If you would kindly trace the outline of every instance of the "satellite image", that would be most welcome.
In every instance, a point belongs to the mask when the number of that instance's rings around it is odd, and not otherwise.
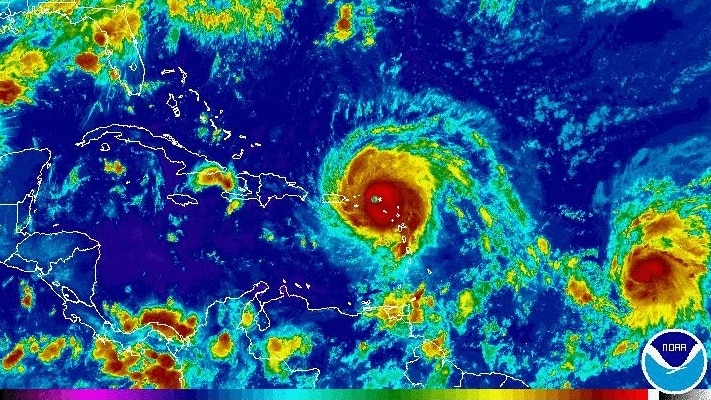
[[[640,366],[644,345],[663,329],[691,331],[698,341],[688,341],[701,389],[711,385],[703,348],[711,346],[711,151],[711,3],[701,0],[352,0],[0,0],[0,388],[333,389],[456,389],[652,389]],[[685,368],[658,351],[673,348],[659,343],[646,352],[654,378]]]

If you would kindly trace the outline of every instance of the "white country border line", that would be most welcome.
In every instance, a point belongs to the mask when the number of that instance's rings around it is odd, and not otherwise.
[[[186,207],[189,205],[197,205],[199,204],[198,200],[189,195],[177,193],[173,193],[166,196],[166,198],[175,204],[179,206]]]
[[[204,321],[196,326],[194,336],[198,335],[200,333],[200,329],[206,327],[209,316],[210,309],[215,306],[221,304],[225,304],[230,301],[235,301],[254,292],[259,289],[260,284],[267,284],[262,281],[259,281],[253,285],[251,289],[247,290],[237,297],[229,296],[213,301],[210,305],[207,306],[204,312]],[[137,329],[140,330],[150,328],[150,326],[161,326],[172,330],[179,339],[179,344],[175,351],[170,350],[173,355],[177,357],[177,354],[182,350],[191,346],[189,338],[183,337],[173,326],[157,323],[149,323]],[[149,329],[147,337],[155,333],[157,334],[160,339],[164,340],[167,344],[171,344],[171,340],[159,333]],[[128,334],[120,330],[113,330],[117,333]]]
[[[418,335],[414,334],[414,324],[404,318],[410,314],[404,312],[406,308],[413,307],[407,303],[401,306],[371,306],[365,305],[363,308],[363,313],[379,309],[392,310],[398,310],[398,314],[388,319],[388,322],[396,322],[404,321],[408,324],[409,332],[408,338],[427,340],[423,335]],[[444,356],[441,361],[442,367],[446,363],[450,364],[455,368],[460,371],[461,375],[458,385],[454,388],[461,388],[465,375],[480,376],[500,376],[505,378],[499,386],[501,389],[508,379],[515,380],[528,388],[530,386],[522,380],[506,374],[494,371],[478,373],[468,372],[464,370],[453,362],[449,356]],[[412,350],[413,358],[405,363],[405,369],[402,374],[410,383],[414,387],[425,387],[421,382],[413,382],[408,375],[410,365],[422,359],[417,353],[417,349],[421,347],[418,345]],[[434,343],[431,343],[441,351],[444,349]],[[364,301],[363,304],[369,304]]]
[[[182,94],[176,96],[174,93],[168,93],[168,99],[165,104],[170,108],[176,118],[181,118],[182,114],[179,105],[178,100],[186,97],[194,97],[195,102],[202,103],[206,112],[211,114],[208,119],[213,131],[220,131],[225,133],[225,137],[221,141],[226,141],[231,138],[233,131],[220,127],[216,124],[215,120],[219,120],[220,116],[223,114],[224,110],[220,109],[218,114],[214,114],[211,112],[211,108],[206,100],[200,101],[201,96],[199,92],[192,88],[188,88],[187,91],[190,95]],[[185,86],[188,73],[180,67],[177,67],[181,74],[180,83]],[[173,74],[177,72],[175,68],[165,68],[159,73],[162,75]],[[240,154],[237,158],[235,153],[232,158],[237,159],[241,158]]]
[[[126,14],[126,4],[121,4],[114,7],[95,7],[79,6],[75,9],[85,11],[109,11],[116,14],[123,12],[124,21],[129,31],[131,44],[134,49],[142,70],[142,74],[141,83],[137,85],[139,92],[133,92],[127,82],[120,81],[129,96],[141,96],[143,88],[145,84],[146,68],[138,46],[138,42],[136,33],[132,32]],[[41,2],[35,5],[30,6],[28,0],[26,10],[17,12],[11,15],[34,13],[39,16],[42,15],[55,14],[66,19],[70,24],[75,26],[85,21],[90,21],[96,26],[98,30],[108,35],[97,23],[95,19],[88,15],[84,14],[77,20],[73,20],[62,10],[54,10],[38,9],[43,5],[59,4],[76,4],[80,1],[53,1]],[[106,48],[104,54],[110,57],[113,53],[110,49]],[[109,69],[116,68],[109,58],[108,63]],[[15,29],[17,34],[21,33]]]
[[[23,256],[20,251],[20,246],[27,241],[36,236],[59,236],[69,234],[75,234],[82,235],[90,241],[94,242],[93,246],[87,247],[77,246],[72,249],[72,254],[65,258],[61,257],[49,263],[47,271],[43,271],[38,265],[35,271],[42,275],[46,275],[50,273],[52,269],[52,265],[61,262],[67,262],[74,256],[75,251],[90,251],[100,246],[100,243],[84,232],[80,231],[63,231],[49,233],[39,232],[28,233],[23,240],[16,244],[15,248],[15,252],[10,255],[11,258],[14,254],[15,255],[26,261],[40,264],[35,260],[26,258],[27,254]]]
[[[310,312],[330,311],[334,311],[344,316],[353,318],[361,316],[363,313],[356,313],[354,314],[345,312],[336,306],[331,306],[315,308],[312,308],[309,301],[306,297],[296,294],[289,293],[287,285],[281,285],[279,288],[280,295],[265,301],[263,301],[257,297],[256,299],[259,303],[260,307],[258,313],[262,312],[267,315],[264,306],[272,302],[278,301],[285,298],[297,298],[303,300],[306,304],[306,310]],[[263,291],[257,294],[265,293],[269,288],[269,284],[264,284],[268,287]],[[264,329],[264,330],[268,329],[269,325]]]
[[[531,388],[528,384],[522,380],[501,372],[492,371],[476,373],[474,372],[467,372],[457,365],[451,360],[451,357],[446,356],[441,359],[441,366],[445,366],[445,363],[449,364],[460,372],[460,378],[458,383],[454,388],[462,388],[464,377],[468,375],[479,377],[484,376],[495,376],[500,377],[504,380],[499,384],[499,388],[503,388],[504,384],[509,380],[517,381],[527,388]],[[413,382],[408,375],[410,365],[420,360],[422,357],[417,354],[417,350],[421,347],[418,345],[412,350],[413,357],[410,361],[406,362],[405,369],[403,373],[404,377],[408,380],[413,387],[424,387],[424,384],[420,382]],[[445,349],[443,349],[434,343],[431,343],[441,351]],[[423,336],[418,336],[418,338],[423,338]]]
[[[15,255],[29,264],[35,264],[35,269],[31,271],[27,271],[7,264],[7,260],[0,261],[0,265],[27,273],[38,273],[38,278],[48,286],[51,291],[61,299],[62,303],[62,315],[64,319],[72,323],[78,323],[87,327],[96,335],[96,329],[92,326],[83,322],[76,314],[66,315],[70,304],[77,304],[81,306],[86,306],[96,312],[96,315],[104,322],[101,324],[110,324],[100,313],[93,302],[93,298],[97,284],[96,273],[97,264],[100,257],[100,243],[84,232],[76,231],[62,231],[82,234],[97,244],[86,250],[92,250],[96,247],[99,251],[99,255],[95,259],[93,268],[94,274],[94,278],[92,286],[92,293],[90,297],[90,305],[83,302],[79,303],[67,298],[63,292],[58,292],[52,282],[47,281],[41,273],[42,272],[37,261],[27,259],[21,256],[18,252],[18,246],[32,235],[39,234],[50,234],[48,233],[35,232],[31,233],[26,232],[26,225],[19,229],[19,206],[29,199],[28,214],[27,219],[31,219],[32,210],[36,203],[37,195],[43,182],[43,173],[51,167],[52,154],[51,150],[47,148],[27,148],[20,150],[0,155],[0,160],[13,154],[17,154],[29,151],[47,152],[47,160],[40,168],[37,177],[37,186],[25,194],[22,200],[14,204],[5,204],[9,206],[15,206],[17,218],[16,223],[15,232],[25,237],[15,247],[15,251],[8,258],[8,259]],[[67,260],[74,256],[76,247]]]
[[[177,164],[182,167],[176,173],[177,176],[187,175],[195,173],[183,172],[187,167],[185,161],[171,159],[167,154],[166,148],[161,146],[155,147],[145,144],[140,140],[124,137],[123,130],[130,129],[134,129],[150,135],[153,139],[166,141],[173,146],[191,155],[208,163],[219,164],[208,159],[207,156],[194,152],[185,147],[169,134],[158,135],[146,128],[138,125],[115,124],[105,126],[101,126],[86,132],[83,136],[81,141],[75,144],[77,147],[84,147],[93,142],[101,140],[105,135],[111,135],[114,139],[127,144],[134,144],[152,151],[161,152],[167,161],[173,164]]]
[[[243,308],[243,312],[247,307],[255,301],[258,305],[257,315],[263,315],[266,320],[266,325],[262,326],[258,320],[254,322],[260,332],[266,332],[271,326],[271,321],[265,307],[268,303],[276,302],[283,299],[292,297],[302,299],[306,304],[306,310],[310,312],[325,311],[335,311],[342,315],[355,318],[361,315],[360,313],[353,314],[342,311],[339,307],[333,306],[312,308],[308,299],[299,295],[289,293],[287,285],[281,285],[279,289],[279,296],[263,301],[258,296],[267,293],[270,288],[269,284],[263,281],[259,281],[253,285],[252,289],[244,293],[237,298],[233,298],[227,297],[221,300],[217,300],[210,305],[206,311],[205,323],[200,326],[204,326],[207,322],[209,308],[219,303],[223,304],[231,300],[236,300],[250,293],[254,293],[252,299],[246,302]],[[321,373],[321,369],[314,367],[306,369],[292,368],[287,361],[282,361],[284,365],[290,374],[302,372],[306,373],[315,371],[316,375],[314,378],[313,385],[315,387]],[[248,332],[246,327],[240,327],[245,337],[248,341],[247,351],[255,360],[262,361],[270,359],[256,355],[254,349],[254,342]]]
[[[237,178],[245,182],[245,187],[236,186],[241,193],[223,191],[222,197],[231,200],[257,200],[261,207],[265,209],[271,200],[279,200],[289,197],[295,197],[304,202],[309,193],[295,182],[289,180],[285,177],[271,172],[264,172],[257,174],[253,174],[248,171],[242,171],[237,174]],[[137,130],[144,134],[148,134],[153,139],[166,141],[177,148],[220,169],[223,174],[229,170],[217,162],[209,159],[205,155],[192,151],[180,143],[170,134],[157,135],[147,128],[138,125],[112,124],[105,126],[98,127],[86,132],[76,146],[84,147],[103,138],[108,135],[121,142],[128,144],[134,144],[150,150],[162,153],[166,160],[181,167],[176,173],[177,176],[194,175],[199,172],[186,172],[188,167],[185,161],[171,159],[165,147],[158,145],[154,146],[145,144],[139,139],[124,137],[124,130],[131,129]],[[288,189],[304,192],[300,194],[276,194],[262,197],[261,192],[263,184],[262,179],[268,177],[275,178],[282,181]],[[259,181],[256,191],[248,189],[249,185],[247,177],[255,179]]]
[[[259,185],[256,193],[258,202],[262,208],[265,208],[272,199],[280,200],[286,197],[298,197],[303,203],[308,195],[308,192],[302,187],[296,184],[296,182],[289,181],[286,177],[277,174],[271,173],[261,173],[258,175],[253,175],[247,172],[248,171],[244,171],[239,174],[247,175],[253,177],[257,177],[259,180]],[[277,178],[283,180],[287,187],[297,190],[303,191],[303,194],[290,194],[274,195],[268,196],[265,202],[262,202],[262,198],[261,191],[263,183],[262,182],[262,176],[269,176]]]
[[[455,365],[457,364],[452,363],[453,366],[461,371],[462,374],[458,386],[454,387],[461,388],[465,375],[470,375],[478,377],[483,376],[499,376],[504,379],[500,385],[499,384],[499,388],[503,388],[503,385],[509,380],[513,380],[519,382],[527,388],[531,387],[524,381],[504,373],[494,371],[477,373],[464,371],[459,367]]]

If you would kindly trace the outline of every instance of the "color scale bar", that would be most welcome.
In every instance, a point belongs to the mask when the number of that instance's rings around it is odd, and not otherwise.
[[[221,399],[260,400],[409,400],[541,400],[547,399],[556,400],[647,400],[650,396],[650,391],[644,390],[539,390],[479,389],[421,390],[317,390],[288,389],[260,390],[104,390],[79,389],[75,390],[14,390],[0,391],[0,398],[4,400],[51,400],[55,399],[68,400],[166,400]]]

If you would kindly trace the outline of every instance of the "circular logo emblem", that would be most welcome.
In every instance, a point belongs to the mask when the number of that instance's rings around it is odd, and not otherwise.
[[[682,394],[694,389],[704,378],[707,368],[707,354],[703,344],[696,336],[687,331],[679,329],[669,329],[658,333],[651,338],[643,349],[641,362],[643,372],[648,382],[655,388],[665,393],[672,394]]]

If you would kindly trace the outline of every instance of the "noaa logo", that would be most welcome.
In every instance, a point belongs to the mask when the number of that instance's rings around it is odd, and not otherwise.
[[[642,369],[646,378],[651,385],[662,392],[670,394],[682,394],[694,389],[704,378],[707,368],[707,353],[701,341],[694,335],[687,331],[679,329],[669,329],[658,333],[649,340],[642,352]]]

